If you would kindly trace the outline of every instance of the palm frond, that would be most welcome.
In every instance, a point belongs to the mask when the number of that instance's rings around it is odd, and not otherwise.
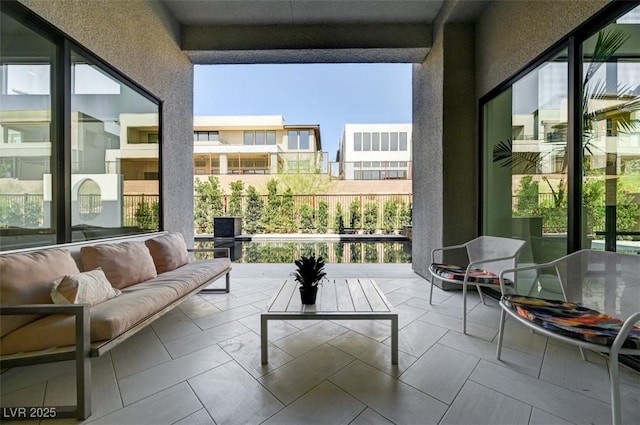
[[[505,141],[501,141],[493,147],[493,162],[497,163],[502,167],[507,167],[514,168],[522,166],[523,168],[523,172],[526,173],[533,171],[538,171],[540,160],[540,154],[536,152],[513,152],[512,142],[509,138]]]
[[[588,83],[602,65],[608,61],[620,48],[630,38],[630,34],[620,30],[613,29],[599,31],[592,56],[591,61],[585,73],[584,82],[585,86]]]

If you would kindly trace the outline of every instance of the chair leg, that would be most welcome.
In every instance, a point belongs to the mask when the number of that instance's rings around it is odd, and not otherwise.
[[[434,277],[432,276],[431,276],[430,283],[430,290],[429,303],[431,306],[432,302],[432,298],[434,282],[433,284]]]
[[[504,329],[506,318],[506,313],[501,307],[501,311],[499,327],[499,331],[497,344],[496,357],[499,360],[501,360],[501,355],[504,333]]]
[[[465,282],[463,285],[463,334],[466,334],[466,321],[467,301],[467,285]]]
[[[484,304],[482,305],[487,305],[485,301],[485,299],[482,293],[481,288],[481,287],[476,285],[476,288],[477,290],[482,303]]]
[[[580,353],[583,361],[588,361],[587,356],[586,358],[586,353],[583,347],[579,347]]]
[[[612,425],[620,425],[622,420],[621,416],[620,393],[619,378],[618,357],[617,353],[612,355],[611,353],[609,356],[609,370],[611,390],[611,398],[612,420]]]

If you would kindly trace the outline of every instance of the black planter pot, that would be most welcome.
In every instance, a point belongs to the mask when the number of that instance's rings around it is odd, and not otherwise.
[[[316,286],[312,286],[308,287],[300,287],[299,289],[300,291],[302,304],[308,305],[313,304],[315,304],[318,287]]]

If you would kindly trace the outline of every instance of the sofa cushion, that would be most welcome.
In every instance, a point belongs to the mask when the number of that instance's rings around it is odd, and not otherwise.
[[[84,270],[91,270],[101,267],[109,281],[114,288],[121,289],[155,277],[157,274],[153,260],[144,242],[130,241],[120,243],[86,246],[81,248],[81,259]]]
[[[158,274],[173,270],[189,262],[187,247],[183,236],[179,233],[172,233],[146,240],[145,242],[152,257]]]
[[[55,304],[89,304],[90,307],[120,295],[122,291],[112,287],[101,268],[90,271],[66,276],[57,279],[52,283],[51,298]]]
[[[0,255],[0,304],[7,305],[38,304],[51,304],[50,285],[52,281],[67,274],[79,273],[78,267],[68,251],[64,249],[49,249],[35,252]],[[17,316],[2,316],[0,323],[0,336],[5,335],[15,329],[37,319],[39,315],[21,315]]]

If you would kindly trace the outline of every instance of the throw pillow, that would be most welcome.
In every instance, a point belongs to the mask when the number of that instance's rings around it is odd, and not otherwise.
[[[173,270],[189,262],[188,253],[186,243],[181,233],[170,233],[151,239],[145,241],[153,260],[158,274]]]
[[[5,305],[40,304],[51,304],[50,289],[50,283],[61,276],[80,272],[69,251],[65,249],[47,249],[42,251],[23,253],[8,254],[0,256],[0,304]],[[40,315],[14,315],[10,316],[2,316],[0,320],[0,337],[20,327],[37,319]]]
[[[56,279],[52,284],[51,298],[55,304],[88,304],[92,306],[121,295],[121,291],[112,287],[101,268],[94,270],[66,276]]]
[[[132,241],[112,244],[103,244],[81,247],[81,257],[84,270],[93,270],[99,267],[103,270],[108,280],[114,288],[121,289],[154,278],[157,274],[153,260],[146,246],[143,242]]]

